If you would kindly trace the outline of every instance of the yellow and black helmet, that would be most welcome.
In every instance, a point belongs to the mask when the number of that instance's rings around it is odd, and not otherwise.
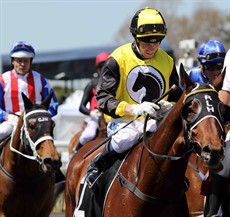
[[[152,8],[147,7],[144,9],[142,9],[136,12],[131,22],[130,29],[130,31],[134,37],[140,38],[146,38],[146,37],[150,38],[154,38],[159,39],[155,41],[157,41],[162,40],[165,36],[167,34],[167,30],[165,22],[163,17],[160,12]],[[151,42],[155,42],[154,39],[153,41],[149,41]],[[149,36],[153,36],[154,37],[149,37]]]

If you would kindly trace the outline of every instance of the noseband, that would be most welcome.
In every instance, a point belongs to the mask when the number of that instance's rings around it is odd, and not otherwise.
[[[11,151],[12,151],[21,155],[29,159],[39,161],[37,162],[42,163],[41,157],[38,154],[36,150],[36,147],[42,142],[49,140],[53,141],[53,137],[51,136],[44,136],[40,137],[40,131],[42,131],[42,128],[41,123],[48,122],[52,122],[51,117],[48,111],[40,109],[41,110],[37,110],[31,111],[26,114],[24,113],[23,121],[23,125],[21,128],[21,130],[20,139],[23,146],[26,147],[26,142],[32,151],[32,155],[25,154],[14,148],[12,145],[13,138],[16,130],[16,126],[13,130],[12,136],[11,138],[10,147]],[[31,137],[29,134],[28,127],[28,119],[32,119],[36,120],[36,123],[39,127],[39,129],[37,133]],[[34,114],[38,114],[37,116],[38,117],[33,117]],[[43,114],[41,115],[43,116],[39,115],[39,114]]]

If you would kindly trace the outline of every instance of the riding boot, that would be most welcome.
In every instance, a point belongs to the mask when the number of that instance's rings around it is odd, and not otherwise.
[[[70,159],[74,158],[73,157],[76,153],[83,145],[79,142],[75,148],[73,150],[69,158]]]
[[[223,199],[225,192],[225,179],[217,174],[212,174],[214,173],[210,174],[210,185],[209,192],[206,198],[206,200],[204,212],[204,217],[209,217],[213,216],[217,214],[223,200]]]
[[[109,147],[109,142],[103,149],[89,164],[87,168],[86,179],[86,181],[88,185],[88,187],[92,189],[92,190],[96,190],[98,188],[99,184],[99,179],[103,173],[114,161],[118,155],[118,153],[117,153]]]
[[[79,142],[75,148],[74,147],[75,154],[83,145]]]

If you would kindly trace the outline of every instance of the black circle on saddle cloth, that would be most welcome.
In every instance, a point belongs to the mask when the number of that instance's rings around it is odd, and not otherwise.
[[[160,72],[158,70],[151,66],[138,66],[134,68],[133,68],[128,75],[126,84],[129,96],[135,101],[135,102],[140,103],[144,101],[152,101],[155,99],[159,98],[165,91],[165,82],[164,78]]]

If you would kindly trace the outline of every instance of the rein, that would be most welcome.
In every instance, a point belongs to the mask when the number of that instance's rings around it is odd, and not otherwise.
[[[33,156],[25,154],[16,149],[12,146],[14,136],[16,129],[16,127],[14,127],[12,134],[12,136],[10,142],[10,149],[11,151],[20,155],[26,158],[31,160],[35,160],[41,164],[42,162],[41,158],[38,154],[36,150],[37,145],[44,141],[50,140],[53,141],[53,137],[49,136],[44,136],[33,142],[30,136],[28,131],[27,126],[26,118],[27,118],[33,114],[42,113],[49,114],[49,112],[45,110],[36,110],[29,112],[26,115],[24,112],[23,122],[23,126],[21,127],[21,131],[20,138],[23,145],[23,141],[24,142],[22,138],[24,131],[27,140],[28,140],[30,147],[33,153]]]

